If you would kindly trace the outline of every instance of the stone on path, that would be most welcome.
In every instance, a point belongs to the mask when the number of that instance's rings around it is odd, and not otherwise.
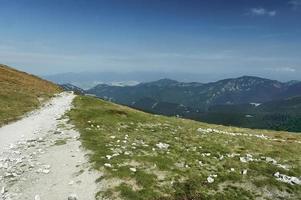
[[[40,196],[39,195],[35,195],[34,200],[41,200]]]
[[[76,194],[72,194],[68,196],[68,200],[78,200],[78,198]]]

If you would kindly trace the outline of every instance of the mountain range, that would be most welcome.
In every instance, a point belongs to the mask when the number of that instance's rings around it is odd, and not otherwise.
[[[128,105],[132,105],[144,98],[150,98],[158,102],[166,102],[175,103],[203,110],[207,110],[211,105],[228,104],[259,103],[301,95],[301,82],[288,82],[284,83],[278,81],[249,76],[238,77],[240,78],[227,79],[205,84],[194,82],[188,83],[180,82],[168,79],[162,79],[157,81],[139,84],[135,86],[128,86],[122,87],[100,84],[86,92],[97,95],[99,97],[112,99],[112,101]]]
[[[251,76],[241,76],[243,77],[222,80],[215,82],[207,83],[189,82],[191,83],[180,82],[169,79],[161,79],[157,81],[143,83],[133,86],[113,86],[105,84],[100,84],[85,92],[98,97],[118,103],[130,106],[144,111],[171,116],[177,116],[213,123],[246,127],[253,128],[266,128],[293,131],[301,131],[301,127],[292,125],[298,123],[301,114],[298,109],[301,104],[301,82],[297,81],[282,82]]]

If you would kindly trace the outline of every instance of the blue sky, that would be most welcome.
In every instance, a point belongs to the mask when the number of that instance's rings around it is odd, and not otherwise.
[[[135,71],[158,71],[174,73],[217,74],[221,77],[226,77],[245,75],[254,75],[282,80],[300,79],[301,73],[301,0],[152,0],[72,0],[0,0],[0,63],[4,63],[35,74],[51,74],[67,72],[96,71],[130,72]]]

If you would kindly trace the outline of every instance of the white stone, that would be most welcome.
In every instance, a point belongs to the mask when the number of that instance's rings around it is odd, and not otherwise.
[[[161,143],[161,142],[155,145],[160,149],[168,149],[170,145],[165,143]]]
[[[105,163],[104,166],[107,167],[111,168],[113,166],[111,164],[107,163]]]
[[[213,179],[210,175],[207,179],[208,184],[209,183],[213,183],[214,181],[214,177]]]
[[[35,195],[34,200],[41,200],[40,196],[39,195]]]
[[[266,157],[266,162],[273,163],[273,164],[277,164],[277,161],[275,159],[268,157]]]
[[[136,168],[132,167],[134,168],[130,168],[130,171],[135,172],[137,171]]]
[[[41,171],[43,172],[41,173],[48,174],[50,173],[50,170],[46,169]]]
[[[5,187],[2,187],[2,188],[0,193],[3,194],[5,193]]]
[[[293,185],[301,185],[301,179],[300,179],[296,177],[286,175],[282,174],[281,174],[278,172],[277,171],[274,175],[276,178],[276,180],[287,183]]]

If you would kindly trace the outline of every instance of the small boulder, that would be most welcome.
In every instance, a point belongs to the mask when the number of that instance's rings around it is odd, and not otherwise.
[[[214,181],[214,177],[213,179],[210,175],[207,179],[208,184],[209,183],[213,183]]]
[[[2,187],[0,194],[2,194],[2,195],[6,192],[5,187]]]
[[[35,195],[34,200],[41,200],[40,196],[39,195]]]
[[[160,149],[165,149],[165,150],[169,148],[170,145],[165,143],[161,143],[161,142],[155,145]]]
[[[137,170],[137,169],[133,167],[129,169],[131,170],[129,171],[136,172]]]
[[[76,194],[72,194],[68,196],[68,200],[78,200],[78,198]]]
[[[104,166],[110,168],[112,167],[112,165],[108,163],[105,163]]]

